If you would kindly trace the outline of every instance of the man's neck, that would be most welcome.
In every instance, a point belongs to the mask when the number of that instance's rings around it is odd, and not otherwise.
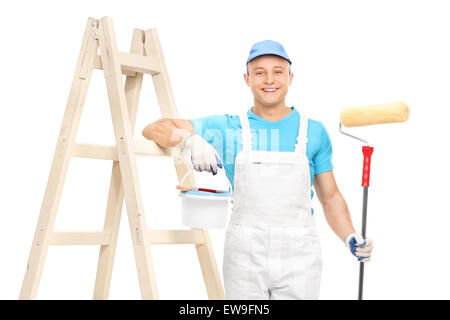
[[[283,103],[275,106],[272,106],[268,107],[260,104],[255,101],[252,111],[254,114],[266,120],[274,122],[279,120],[283,118],[292,112],[292,110]]]

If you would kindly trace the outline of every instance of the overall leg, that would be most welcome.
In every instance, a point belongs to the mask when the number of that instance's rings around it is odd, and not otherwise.
[[[224,252],[223,273],[226,299],[241,300],[253,299],[262,300],[269,300],[268,282],[267,259],[268,232],[267,228],[252,225],[238,224],[230,224],[226,232]]]
[[[309,227],[289,227],[280,232],[278,239],[272,236],[271,243],[274,243],[270,252],[269,260],[271,273],[270,274],[272,280],[270,284],[271,295],[271,299],[278,300],[307,300],[318,299],[319,295],[322,265],[320,243],[317,233]],[[276,268],[271,266],[279,266]]]

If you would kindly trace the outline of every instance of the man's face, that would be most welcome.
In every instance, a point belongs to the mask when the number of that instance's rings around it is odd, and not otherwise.
[[[248,70],[249,74],[244,74],[244,78],[253,93],[255,100],[268,107],[277,105],[283,102],[288,91],[288,86],[292,83],[293,74],[289,74],[289,62],[281,57],[273,55],[264,55],[254,59],[248,63]]]

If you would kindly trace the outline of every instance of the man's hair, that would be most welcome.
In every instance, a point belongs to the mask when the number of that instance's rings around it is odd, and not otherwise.
[[[248,64],[246,65],[247,75],[249,75],[249,73]],[[291,64],[289,64],[289,76],[291,73]]]

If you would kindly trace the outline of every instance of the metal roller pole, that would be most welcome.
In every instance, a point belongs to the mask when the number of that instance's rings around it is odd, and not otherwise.
[[[368,192],[368,187],[363,187],[363,200],[362,221],[362,229],[361,234],[364,239],[366,239],[366,232],[367,212]],[[360,261],[359,281],[358,300],[363,300],[363,290],[364,270],[364,263]]]

